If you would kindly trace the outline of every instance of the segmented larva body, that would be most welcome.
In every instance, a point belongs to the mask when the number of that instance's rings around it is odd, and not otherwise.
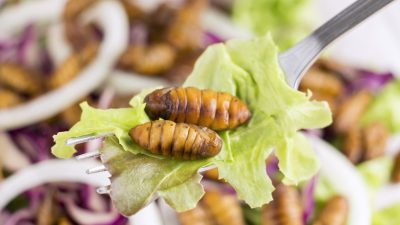
[[[394,165],[394,166],[392,170],[391,179],[392,182],[396,183],[400,183],[400,153],[398,153],[395,158]]]
[[[169,156],[179,159],[193,160],[211,157],[216,155],[220,152],[222,145],[222,141],[216,132],[204,127],[181,123],[176,123],[172,121],[164,120],[158,120],[145,123],[137,126],[131,129],[130,134],[131,137],[135,143],[154,154]]]
[[[326,205],[322,210],[314,222],[313,225],[345,225],[347,220],[348,210],[348,204],[347,199],[342,196],[335,196],[330,199]]]
[[[262,225],[304,225],[302,217],[303,215],[303,209],[302,209],[300,196],[296,188],[290,186],[286,186],[281,184],[277,188],[273,194],[274,200],[268,204],[263,207]]]
[[[208,191],[204,196],[202,200],[202,204],[207,208],[209,212],[212,216],[214,218],[215,224],[220,225],[245,225],[244,221],[243,216],[239,202],[236,197],[231,195],[223,194],[217,191]]]
[[[194,208],[194,209],[184,212],[178,214],[179,220],[181,225],[215,225],[211,216],[205,208],[200,204],[199,205]]]
[[[243,214],[239,202],[235,196],[224,194],[217,191],[209,191],[205,193],[203,198],[195,208],[186,212],[179,213],[179,218],[182,225],[244,225],[245,223],[243,218]]]
[[[167,88],[157,90],[146,96],[145,101],[146,105],[145,110],[148,115],[151,119],[156,119],[161,118],[171,120],[180,123],[186,123],[193,124],[210,128],[215,131],[219,131],[228,129],[232,129],[247,122],[250,118],[251,114],[246,104],[236,97],[226,93],[209,90],[202,90],[192,87]]]

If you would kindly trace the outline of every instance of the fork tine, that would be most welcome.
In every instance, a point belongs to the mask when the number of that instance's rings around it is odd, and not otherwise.
[[[92,151],[79,155],[78,154],[75,158],[78,160],[82,160],[92,158],[97,157],[101,155],[100,151],[99,151],[95,150],[97,151]]]
[[[75,137],[67,139],[66,144],[70,146],[73,145],[84,143],[93,140],[106,137],[113,135],[113,133],[103,133],[105,134],[91,135],[86,135],[78,137]]]
[[[103,172],[107,171],[106,167],[104,165],[100,165],[102,166],[95,167],[87,170],[86,172],[87,174],[91,174],[96,173]]]
[[[105,187],[100,187],[96,189],[96,192],[99,194],[110,194],[111,189],[110,186],[103,186]]]

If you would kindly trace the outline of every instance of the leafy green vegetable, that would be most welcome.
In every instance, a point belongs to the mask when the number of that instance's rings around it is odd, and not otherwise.
[[[122,146],[120,146],[116,138],[107,138],[101,152],[101,158],[111,175],[111,198],[115,206],[122,211],[125,215],[129,215],[133,214],[149,203],[156,195],[162,196],[171,206],[180,211],[195,207],[197,203],[204,193],[202,186],[199,183],[202,177],[196,170],[205,164],[201,161],[196,161],[192,162],[167,159],[160,159],[139,154],[131,154],[130,152],[122,150]]]
[[[235,0],[233,11],[233,19],[240,24],[250,29],[258,35],[264,35],[268,32],[271,31],[280,48],[284,50],[290,47],[296,43],[310,32],[313,19],[313,14],[310,0]]]
[[[384,124],[392,133],[400,132],[400,117],[397,115],[400,111],[400,80],[396,80],[387,85],[375,98],[367,110],[367,111],[363,116],[361,122],[365,125],[375,122],[380,122]]]
[[[333,186],[326,177],[319,176],[317,182],[315,191],[314,195],[317,202],[320,202],[325,203],[331,198],[337,194],[337,192]]]
[[[262,209],[260,208],[251,208],[245,205],[243,205],[242,208],[244,219],[245,217],[246,224],[251,225],[261,225],[262,223]]]
[[[370,160],[361,164],[357,166],[358,171],[360,172],[364,179],[366,183],[371,189],[375,190],[381,187],[388,182],[389,182],[392,168],[393,166],[393,159],[384,156],[376,159]]]
[[[374,213],[372,219],[372,225],[396,225],[400,224],[400,204],[398,204],[393,206],[392,206],[379,211]]]
[[[240,199],[244,200],[252,207],[259,207],[272,199],[273,186],[266,175],[265,160],[274,149],[280,162],[280,167],[287,183],[295,184],[311,177],[318,169],[318,162],[308,142],[297,130],[316,128],[327,126],[332,120],[328,105],[324,102],[311,101],[305,94],[293,89],[286,84],[284,75],[280,69],[277,58],[278,52],[269,34],[268,36],[251,40],[234,40],[209,47],[198,60],[192,73],[184,85],[227,92],[238,97],[247,103],[252,113],[252,117],[249,123],[234,130],[219,133],[224,143],[223,148],[217,156],[209,159],[192,161],[174,160],[151,154],[141,149],[128,138],[129,129],[148,120],[144,112],[143,98],[147,92],[142,93],[131,100],[132,108],[123,109],[101,110],[93,109],[84,104],[82,119],[70,131],[61,133],[55,136],[56,145],[51,149],[55,155],[66,158],[72,155],[73,151],[65,145],[65,140],[70,137],[108,132],[115,132],[117,140],[113,141],[110,150],[104,149],[102,153],[108,157],[108,152],[112,152],[110,157],[102,158],[113,175],[112,197],[118,209],[127,215],[132,214],[145,205],[157,194],[166,198],[167,202],[179,211],[187,210],[195,206],[203,191],[199,183],[201,176],[196,172],[200,168],[212,164],[218,167],[220,178],[224,179],[234,187]]]

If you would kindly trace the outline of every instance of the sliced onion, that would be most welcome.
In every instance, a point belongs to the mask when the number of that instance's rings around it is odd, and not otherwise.
[[[8,134],[4,132],[0,132],[0,157],[1,163],[8,171],[13,172],[17,171],[30,165],[31,163],[28,157],[22,153],[22,152],[13,142]]]
[[[25,27],[29,24],[46,23],[59,19],[65,6],[66,0],[36,0],[34,1],[25,1],[21,3],[6,7],[0,14],[0,37],[3,38],[8,39],[12,38],[15,33],[19,31]]]
[[[324,141],[314,136],[308,136],[320,160],[321,164],[320,176],[326,178],[336,191],[340,194],[346,197],[349,202],[350,210],[349,208],[348,224],[367,225],[371,225],[371,212],[367,188],[363,179],[354,166],[336,149]]]
[[[115,90],[117,94],[124,95],[137,93],[144,89],[148,88],[152,88],[165,86],[169,86],[169,83],[165,79],[154,77],[149,77],[149,76],[126,72],[118,70],[114,70],[112,74],[107,81],[106,87],[111,88]]]
[[[83,192],[82,196],[83,200],[83,204],[84,208],[88,208],[90,210],[97,212],[102,212],[106,211],[108,206],[107,205],[105,201],[91,186],[87,185],[86,184],[83,188],[82,186]]]
[[[106,109],[110,107],[111,104],[115,94],[115,91],[112,89],[104,89],[100,96],[98,104],[98,108],[102,109]]]
[[[128,44],[128,20],[121,4],[117,1],[109,1],[103,0],[88,10],[82,15],[85,22],[93,22],[99,24],[105,34],[104,39],[100,47],[99,54],[75,79],[59,89],[50,92],[29,102],[10,109],[0,110],[0,128],[7,129],[18,127],[33,123],[53,116],[69,106],[75,103],[95,89],[106,79],[120,55],[126,48]]]
[[[248,39],[254,36],[250,31],[238,26],[233,23],[230,18],[214,9],[208,8],[202,16],[201,21],[204,29],[213,34],[225,40],[231,39],[233,38]]]
[[[100,163],[90,160],[86,161],[66,160],[48,160],[30,166],[13,174],[1,183],[0,184],[0,193],[2,193],[2,197],[0,199],[0,211],[5,207],[7,203],[22,193],[43,184],[53,182],[78,182],[87,183],[98,186],[107,184],[107,174],[87,175],[84,170],[101,165]]]
[[[48,160],[30,166],[14,174],[7,179],[0,183],[0,191],[1,195],[0,202],[0,213],[9,202],[20,194],[25,192],[33,188],[47,183],[58,182],[78,182],[98,186],[102,186],[109,185],[108,181],[109,173],[101,173],[89,175],[85,173],[86,169],[95,167],[100,165],[100,163],[94,160],[77,161],[75,160]],[[159,214],[154,202],[146,208],[140,211],[129,219],[138,222],[137,224],[147,224],[162,225]]]
[[[47,45],[50,57],[52,60],[56,67],[62,64],[68,57],[68,56],[72,54],[72,49],[70,45],[68,43],[66,39],[65,30],[63,25],[60,21],[56,23],[52,24],[49,28],[47,32]]]
[[[25,208],[24,208],[12,214],[3,225],[19,225],[24,220],[28,220],[34,218],[36,210],[37,209]]]

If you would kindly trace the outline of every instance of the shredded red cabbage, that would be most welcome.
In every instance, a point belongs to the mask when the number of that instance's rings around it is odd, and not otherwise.
[[[26,27],[18,37],[12,40],[0,40],[0,62],[10,62],[19,64],[29,68],[33,66],[34,68],[39,70],[42,74],[47,75],[51,73],[53,69],[53,65],[48,52],[45,46],[41,45],[41,41],[37,30],[33,24],[31,24]]]
[[[279,162],[278,158],[274,155],[271,155],[267,163],[266,167],[266,171],[268,175],[272,180],[277,179],[277,175],[279,172]]]
[[[21,223],[22,221],[29,220],[33,219],[37,210],[37,207],[36,209],[30,208],[24,208],[14,213],[8,218],[4,224],[5,225],[17,225]]]
[[[53,157],[49,150],[53,144],[52,136],[58,132],[66,129],[57,124],[40,123],[32,126],[26,127],[11,131],[9,133],[11,137],[18,147],[23,151],[30,157],[32,161],[36,162],[48,159]]]
[[[315,203],[314,194],[317,180],[317,176],[314,176],[307,184],[303,189],[302,191],[303,205],[304,210],[303,214],[303,218],[304,224],[308,224],[313,214],[315,207]]]
[[[142,23],[135,23],[130,26],[129,40],[129,44],[132,45],[142,45],[147,43],[148,37],[148,31],[146,26]]]
[[[390,82],[395,78],[393,74],[389,72],[385,73],[377,73],[370,71],[360,71],[360,73],[358,77],[350,82],[349,87],[350,90],[353,91],[364,89],[370,90],[370,91],[375,93],[380,91],[386,84]]]
[[[221,43],[225,41],[225,40],[214,34],[210,32],[206,32],[205,35],[205,39],[204,41],[206,46],[218,43]]]
[[[27,52],[30,45],[34,44],[35,40],[35,30],[33,25],[31,24],[29,25],[28,25],[21,35],[21,38],[18,44],[17,55],[17,63],[22,64],[20,65],[25,65],[27,61]]]

